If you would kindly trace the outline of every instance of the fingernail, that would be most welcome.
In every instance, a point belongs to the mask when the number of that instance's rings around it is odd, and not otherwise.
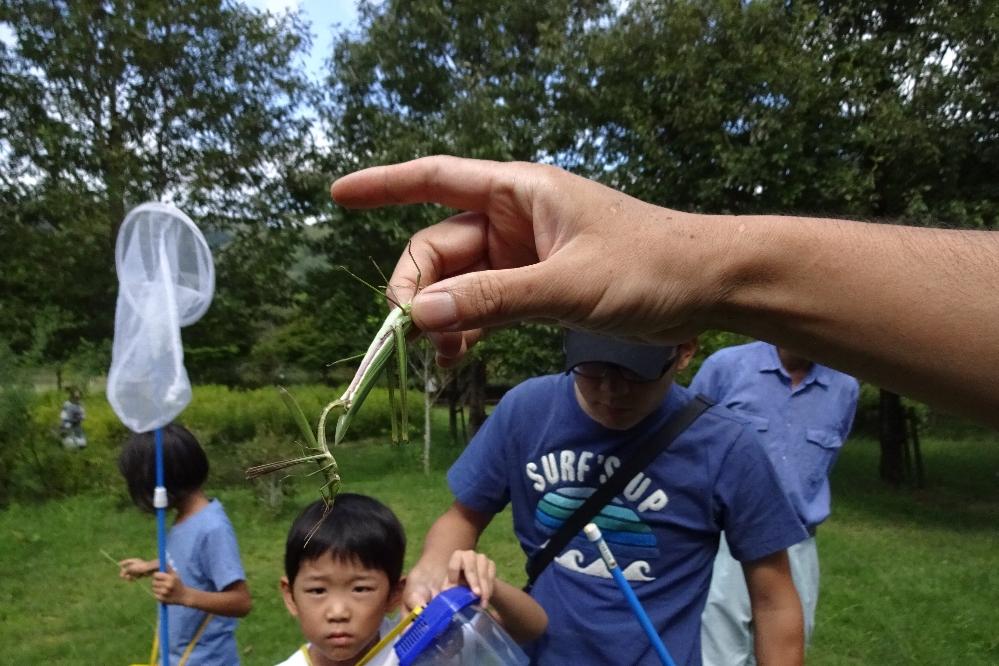
[[[440,292],[422,292],[416,295],[413,301],[413,309],[414,315],[418,315],[419,326],[426,330],[456,330],[457,318],[457,307],[451,292],[438,291]]]

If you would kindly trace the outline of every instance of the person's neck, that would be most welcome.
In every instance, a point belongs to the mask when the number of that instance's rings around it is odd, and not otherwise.
[[[807,376],[813,365],[813,362],[805,358],[787,353],[782,349],[778,349],[778,354],[781,364],[791,379],[791,386],[794,387],[801,383]]]
[[[187,496],[177,504],[177,515],[175,523],[179,523],[193,515],[208,505],[211,502],[200,488]]]

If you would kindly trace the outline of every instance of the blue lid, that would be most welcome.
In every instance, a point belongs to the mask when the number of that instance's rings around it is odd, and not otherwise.
[[[449,627],[455,614],[480,600],[468,587],[459,586],[443,591],[434,597],[395,643],[394,649],[401,666],[410,666],[426,649],[441,634]]]

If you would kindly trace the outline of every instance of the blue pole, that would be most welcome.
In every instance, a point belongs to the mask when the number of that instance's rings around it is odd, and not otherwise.
[[[162,573],[167,571],[166,548],[166,517],[167,499],[164,476],[162,428],[156,428],[154,432],[155,450],[155,466],[156,486],[154,492],[153,504],[156,510],[159,569]],[[169,641],[167,604],[159,603],[160,624],[160,649],[162,666],[169,666]]]
[[[591,542],[595,544],[610,573],[625,597],[632,610],[649,639],[663,666],[675,666],[674,662],[634,592],[618,566],[614,557],[609,547],[603,539],[599,529],[594,523],[588,523],[584,529],[584,533]]]

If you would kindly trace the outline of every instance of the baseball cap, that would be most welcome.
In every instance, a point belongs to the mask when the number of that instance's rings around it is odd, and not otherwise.
[[[628,342],[617,338],[570,329],[566,329],[564,344],[566,363],[565,367],[567,372],[582,363],[600,362],[614,364],[631,371],[645,380],[652,381],[660,378],[675,356],[675,346],[667,346]]]

